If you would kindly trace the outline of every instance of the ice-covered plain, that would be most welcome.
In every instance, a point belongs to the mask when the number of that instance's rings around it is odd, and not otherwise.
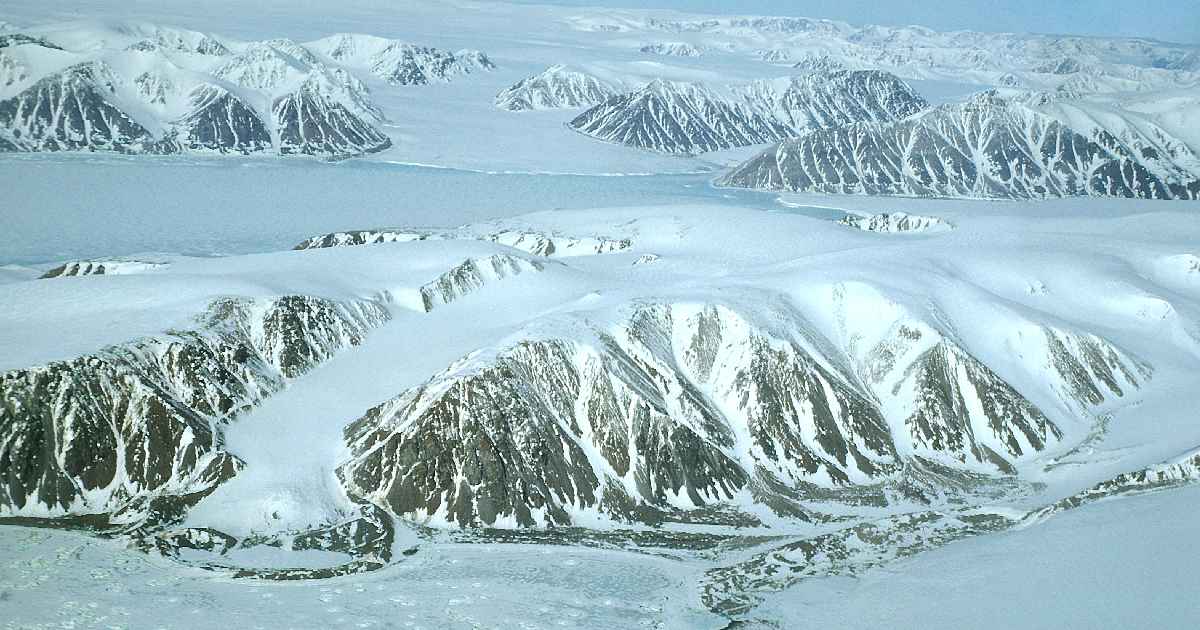
[[[1197,616],[1200,359],[1200,76],[1195,46],[1144,39],[949,32],[804,19],[472,2],[383,4],[376,0],[144,3],[10,0],[0,10],[0,628],[398,628],[1187,627]]]

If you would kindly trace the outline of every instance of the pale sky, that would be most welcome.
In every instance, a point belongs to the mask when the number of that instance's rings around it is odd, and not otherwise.
[[[856,24],[875,24],[896,25],[917,24],[940,30],[968,29],[973,30],[1148,37],[1184,43],[1200,44],[1200,0],[915,0],[911,2],[899,0],[614,0],[514,0],[525,4],[551,4],[581,6],[611,6],[635,8],[663,8],[704,13],[786,15],[836,19]]]

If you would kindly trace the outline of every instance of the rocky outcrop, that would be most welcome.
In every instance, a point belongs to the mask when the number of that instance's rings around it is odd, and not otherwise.
[[[892,121],[912,115],[927,107],[927,103],[902,81],[886,73],[875,71],[835,71],[805,75],[782,80],[760,81],[718,90],[701,85],[656,80],[641,90],[611,98],[582,114],[571,122],[571,126],[588,135],[613,142],[670,153],[696,153],[776,141],[801,134],[808,130],[864,121]]]
[[[206,85],[194,90],[190,97],[193,110],[177,123],[176,141],[184,148],[194,151],[209,151],[221,153],[240,153],[245,154],[270,150],[272,146],[272,137],[269,129],[254,109],[226,90],[214,85]]]
[[[864,231],[882,233],[919,233],[948,231],[954,228],[950,223],[940,218],[931,216],[914,215],[902,212],[882,213],[870,215],[848,215],[839,220],[838,223]]]
[[[691,154],[776,141],[791,134],[791,128],[703,85],[656,80],[640,90],[612,97],[584,112],[570,122],[570,126],[587,135],[611,142],[667,153]]]
[[[1110,134],[1102,131],[1088,137],[1054,119],[989,93],[967,103],[942,106],[924,114],[896,122],[864,123],[815,131],[772,147],[718,179],[718,185],[822,193],[1015,198],[1061,197],[1080,195],[1168,199],[1200,196],[1200,176],[1180,171],[1160,176],[1145,165],[1139,154]]]
[[[666,56],[689,57],[699,57],[703,55],[703,51],[696,46],[685,42],[656,42],[658,43],[646,44],[639,48],[639,51],[643,53]]]
[[[1200,447],[1187,451],[1169,460],[1142,469],[1120,474],[1035,511],[1026,516],[1026,521],[1038,521],[1049,517],[1057,513],[1073,509],[1099,500],[1181,486],[1200,482]]]
[[[342,158],[381,151],[391,146],[391,140],[375,127],[326,93],[314,81],[307,81],[298,91],[278,99],[272,107],[279,140],[278,150],[282,154],[300,154]]]
[[[465,231],[446,231],[379,228],[374,230],[361,230],[330,233],[309,238],[296,245],[293,249],[298,250],[383,243],[457,239],[486,240],[544,257],[564,257],[602,254],[632,248],[632,241],[627,238],[612,238],[599,236],[579,237],[524,230],[506,230],[489,233],[477,233]]]
[[[72,261],[64,263],[45,272],[40,278],[44,279],[62,277],[100,275],[120,275],[138,273],[167,266],[169,263],[148,260],[140,260],[128,258],[104,259]]]
[[[312,297],[291,296],[265,301],[229,298],[214,302],[195,329],[176,331],[109,347],[90,355],[0,374],[0,514],[30,516],[110,515],[129,510],[150,509],[154,500],[168,498],[185,503],[194,501],[237,472],[241,463],[223,449],[223,427],[232,417],[278,390],[284,383],[348,345],[360,343],[368,330],[388,318],[386,310],[373,303],[337,303]]]
[[[63,50],[61,47],[43,38],[20,33],[2,33],[0,36],[0,49],[6,48],[11,46],[30,45],[30,44],[56,50]]]
[[[446,272],[433,281],[422,286],[419,290],[423,307],[426,312],[433,310],[436,306],[449,303],[482,287],[487,283],[528,272],[542,271],[544,263],[502,254],[481,258],[468,259]]]
[[[80,63],[40,79],[0,105],[0,151],[113,151],[125,153],[161,153],[192,152],[244,154],[275,150],[282,154],[303,154],[337,159],[379,151],[391,146],[391,140],[374,125],[385,118],[364,84],[343,68],[332,66],[304,47],[286,38],[240,45],[237,55],[209,35],[146,25],[130,25],[116,29],[122,35],[142,37],[125,55],[138,57],[136,66],[150,69],[125,77],[100,60]],[[166,55],[170,52],[221,58],[214,69],[182,75]],[[0,52],[0,83],[26,82],[30,70],[9,55]],[[167,112],[187,111],[182,117]]]
[[[747,500],[785,511],[816,489],[908,483],[901,455],[967,474],[1014,474],[1015,464],[1060,443],[1062,430],[1002,377],[957,346],[933,334],[902,327],[870,351],[852,372],[833,367],[846,362],[814,348],[830,348],[827,341],[809,337],[809,325],[795,320],[789,337],[762,329],[724,306],[642,305],[614,328],[594,328],[575,337],[532,338],[508,347],[471,355],[425,383],[373,409],[346,430],[353,457],[338,469],[350,495],[377,503],[409,519],[462,526],[534,526],[571,524],[582,515],[650,522]]]
[[[176,150],[172,144],[159,142],[149,130],[131,117],[117,104],[116,77],[107,65],[99,62],[87,62],[72,66],[41,79],[12,98],[0,102],[0,128],[9,139],[4,149],[11,151],[42,151],[105,150],[126,153],[168,153]]]
[[[433,82],[442,82],[480,70],[487,71],[496,67],[485,54],[476,50],[462,50],[454,52],[361,34],[339,34],[308,44],[313,49],[319,51],[339,63],[365,68],[378,77],[393,85],[424,85]]]

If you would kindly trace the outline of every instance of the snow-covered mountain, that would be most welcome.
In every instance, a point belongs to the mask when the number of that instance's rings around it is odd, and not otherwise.
[[[703,55],[703,51],[699,48],[691,44],[684,42],[655,42],[657,43],[647,44],[639,48],[639,52],[650,54],[666,56],[685,57],[699,57]]]
[[[841,224],[868,232],[887,233],[915,233],[938,232],[953,229],[952,225],[939,217],[931,216],[913,215],[903,212],[879,213],[865,216],[857,215],[849,215],[839,220]]]
[[[573,525],[585,513],[647,522],[705,518],[701,513],[682,515],[715,503],[730,502],[753,486],[754,501],[772,505],[790,503],[781,488],[806,484],[833,489],[897,478],[905,452],[948,464],[1016,472],[1010,461],[1035,454],[1064,438],[1061,429],[991,369],[927,328],[900,324],[869,353],[864,375],[839,372],[839,359],[819,352],[830,340],[805,339],[809,324],[796,320],[781,339],[722,305],[637,305],[615,328],[592,330],[573,338],[525,339],[511,347],[465,359],[433,379],[372,410],[346,430],[354,455],[339,471],[350,492],[417,521],[446,521],[462,526],[507,524],[521,526]],[[1061,382],[1078,374],[1095,374],[1075,385],[1113,397],[1117,382],[1133,388],[1145,375],[1102,340],[1046,330],[1049,347],[1063,350],[1043,357]],[[903,418],[885,418],[883,408]]]
[[[949,32],[804,19],[494,3],[153,3],[8,0],[0,24],[0,151],[76,151],[79,155],[0,155],[0,617],[15,627],[382,627],[779,628],[802,627],[1186,627],[1194,618],[1194,505],[1200,491],[1200,86],[1195,46],[1141,39]],[[366,157],[338,164],[261,156]]]
[[[902,121],[860,124],[821,130],[779,143],[720,177],[719,184],[728,186],[831,193],[1028,198],[1081,195],[1176,199],[1200,197],[1200,172],[1188,147],[1164,135],[1148,136],[1134,125],[1094,118],[1090,128],[1073,129],[1056,118],[989,91],[963,103],[945,105]]]
[[[639,90],[610,98],[575,118],[570,125],[585,134],[608,141],[661,152],[690,154],[775,141],[800,134],[807,130],[869,120],[897,120],[927,107],[925,100],[902,81],[885,73],[870,71],[835,71],[719,88],[699,84],[656,81]]]
[[[390,85],[418,85],[495,67],[482,52],[466,50],[453,53],[365,35],[337,35],[304,45],[287,39],[238,42],[201,33],[134,22],[110,26],[82,25],[48,30],[47,36],[7,33],[0,51],[0,149],[7,151],[93,150],[160,154],[184,152],[305,154],[340,159],[387,149],[393,141],[377,127],[387,119],[356,72],[370,73]]]
[[[576,236],[528,230],[510,229],[489,232],[468,229],[448,230],[389,228],[372,229],[330,233],[311,237],[296,245],[293,249],[300,250],[388,243],[465,239],[489,241],[539,256],[548,257],[565,257],[594,255],[622,251],[634,246],[630,238],[617,238],[601,236]]]
[[[773,141],[788,136],[791,130],[782,123],[774,120],[703,85],[655,80],[642,89],[612,97],[576,117],[569,125],[589,136],[634,147],[669,153],[691,154]]]
[[[536,75],[525,78],[502,91],[495,98],[495,107],[510,111],[518,111],[548,109],[567,109],[593,106],[617,95],[620,91],[616,85],[580,70],[572,70],[562,65],[555,65]]]
[[[883,70],[908,79],[964,80],[986,86],[1003,85],[1001,78],[1008,74],[1026,88],[1049,89],[1084,76],[1096,92],[1151,90],[1195,86],[1200,80],[1195,63],[1196,51],[1190,46],[1140,38],[1110,38],[960,31],[942,32],[919,26],[853,25],[838,21],[796,17],[719,17],[666,19],[629,12],[608,12],[576,16],[576,28],[652,36],[666,32],[679,39],[678,44],[714,47],[777,64],[793,64],[804,59],[827,58],[846,68]]]
[[[100,523],[124,512],[128,521],[178,512],[236,474],[242,463],[223,449],[223,426],[237,414],[282,388],[285,383],[345,346],[360,343],[366,331],[388,319],[388,313],[376,304],[342,304],[301,296],[288,296],[264,302],[230,299],[213,302],[194,328],[114,345],[92,354],[0,374],[0,389],[5,399],[0,432],[0,513],[33,516],[101,515]]]
[[[356,230],[316,235],[289,251],[209,258],[131,256],[160,266],[91,274],[104,260],[63,265],[59,277],[3,283],[0,373],[0,515],[25,523],[92,528],[178,562],[227,575],[277,579],[312,579],[380,570],[432,544],[416,528],[465,539],[638,542],[682,554],[701,542],[705,554],[688,577],[705,610],[734,619],[757,613],[768,595],[810,578],[863,571],[946,543],[1061,517],[1098,498],[1192,484],[1197,432],[1178,397],[1186,397],[1197,360],[1195,227],[1182,205],[1130,199],[1097,223],[1072,200],[1005,204],[896,198],[885,213],[856,212],[853,223],[723,204],[547,212],[453,228]]]
[[[307,44],[308,48],[317,51],[331,59],[352,68],[365,69],[392,85],[422,85],[434,82],[444,82],[473,72],[490,70],[496,67],[485,54],[477,50],[466,49],[455,52],[372,36],[357,34],[338,34]]]

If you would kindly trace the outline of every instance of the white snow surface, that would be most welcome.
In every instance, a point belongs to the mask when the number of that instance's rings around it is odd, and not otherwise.
[[[1038,105],[1080,125],[1098,124],[1146,137],[1192,166],[1200,141],[1195,78],[1149,67],[1153,58],[1185,55],[1182,47],[1158,42],[957,33],[799,21],[459,2],[435,3],[293,0],[132,3],[109,0],[9,0],[0,10],[0,30],[39,34],[75,52],[22,52],[19,60],[45,70],[67,64],[100,35],[194,45],[201,33],[234,49],[275,37],[310,43],[335,33],[362,33],[454,51],[483,50],[497,67],[422,86],[391,86],[370,72],[362,75],[395,146],[369,158],[332,165],[307,159],[0,155],[0,372],[91,354],[108,345],[191,327],[214,298],[303,295],[382,304],[392,319],[229,424],[225,446],[247,466],[188,513],[186,524],[243,535],[285,533],[338,521],[354,509],[333,472],[347,458],[343,429],[367,410],[450,369],[484,364],[523,339],[588,336],[617,324],[632,305],[664,302],[689,314],[710,303],[739,314],[725,321],[772,332],[786,326],[779,312],[797,313],[850,364],[904,324],[959,346],[1021,391],[1062,429],[1063,437],[1017,461],[1017,477],[1031,489],[980,504],[980,511],[1017,517],[1124,473],[1166,462],[1200,447],[1200,202],[1125,200],[971,201],[757,193],[713,188],[708,182],[717,167],[742,158],[734,151],[687,158],[664,157],[589,139],[564,127],[578,110],[501,111],[494,96],[520,80],[561,64],[622,88],[653,80],[744,82],[791,75],[790,61],[827,55],[863,68],[884,41],[910,53],[882,60],[938,103],[1001,82],[1008,69],[1023,88],[1065,92]],[[722,628],[730,621],[703,608],[696,586],[706,571],[762,547],[711,551],[463,542],[445,532],[402,527],[395,548],[420,547],[374,573],[312,581],[235,580],[77,533],[0,524],[0,626],[16,628],[89,627]],[[748,616],[786,627],[1182,627],[1198,617],[1193,576],[1200,559],[1196,485],[1087,504],[1006,532],[980,535],[848,577],[810,579],[773,594]],[[1154,376],[1094,406],[1071,401],[1045,357],[1051,332],[1096,335],[1129,360],[1152,366]],[[497,276],[426,313],[419,290],[464,261],[511,255],[525,261],[520,275]],[[384,227],[508,238],[453,238],[289,251],[299,240],[324,233]],[[160,265],[128,274],[37,279],[47,269],[70,260],[147,256]],[[787,520],[760,509],[762,528],[674,525],[665,531],[811,536],[836,526]],[[333,566],[341,553],[240,549],[229,559],[248,567]],[[628,238],[628,249],[549,258],[534,255],[521,239],[546,233],[587,243]],[[704,51],[700,58],[640,53],[649,42],[677,42]],[[1086,80],[1038,71],[1042,63],[1078,56]],[[615,526],[601,515],[580,513],[597,530]],[[836,222],[849,215],[875,229],[850,229]],[[880,405],[907,404],[900,392]]]
[[[1036,629],[1122,627],[1156,628],[1185,627],[1200,615],[1200,603],[1184,594],[1200,553],[1200,520],[1193,505],[1200,497],[1200,488],[1190,488],[1090,505],[1056,519],[1029,528],[961,541],[855,577],[815,579],[771,598],[758,612],[763,618],[779,620],[784,627],[806,625],[861,629],[891,627],[1006,629],[1016,627]]]
[[[118,96],[138,121],[155,130],[185,113],[190,88],[216,72],[216,81],[266,112],[268,100],[311,76],[338,102],[376,122],[393,146],[365,159],[481,170],[602,174],[698,171],[715,166],[709,156],[680,159],[591,140],[564,127],[578,112],[550,108],[519,117],[493,107],[493,97],[520,81],[562,64],[609,85],[637,88],[655,79],[725,85],[807,73],[789,66],[793,59],[831,58],[846,69],[880,69],[909,80],[934,103],[962,98],[971,92],[997,86],[1060,92],[1072,97],[1138,99],[1132,123],[1154,122],[1197,150],[1194,116],[1200,73],[1182,68],[1195,47],[1143,40],[930,31],[919,27],[854,26],[834,21],[782,18],[697,16],[668,11],[588,9],[471,2],[411,3],[383,8],[377,0],[348,0],[334,11],[314,0],[296,3],[270,0],[249,6],[233,0],[211,0],[198,7],[172,1],[152,6],[97,0],[65,3],[13,0],[4,6],[3,16],[67,50],[59,51],[33,46],[8,47],[0,57],[0,98],[6,98],[41,76],[80,61],[100,59],[122,78]],[[389,41],[435,47],[460,56],[449,71],[451,81],[435,80],[428,85],[392,85],[383,77],[401,53]],[[335,59],[328,56],[345,33],[356,44],[352,53]],[[191,53],[201,40],[226,47],[224,56]],[[1066,60],[1081,70],[1067,75],[1041,72]],[[151,53],[124,49],[147,39],[159,47]],[[483,72],[474,51],[482,51],[497,67]],[[1178,61],[1180,70],[1156,67]],[[25,78],[7,83],[5,76]]]

